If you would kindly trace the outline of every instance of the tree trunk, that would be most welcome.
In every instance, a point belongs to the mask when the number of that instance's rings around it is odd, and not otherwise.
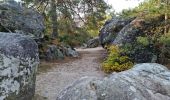
[[[165,31],[164,30],[165,34],[166,36],[168,32],[167,25],[168,15],[169,14],[165,13],[165,27],[164,29]]]
[[[51,21],[52,27],[51,25],[52,31],[51,35],[52,37],[53,38],[57,38],[58,36],[58,31],[57,18],[56,6],[57,8],[56,3],[56,1],[55,0],[51,0],[51,5],[50,3],[51,9],[50,16],[51,14],[50,18],[51,16]]]
[[[168,23],[168,3],[169,5],[168,0],[166,0],[165,3],[165,21],[164,34],[167,35],[168,31],[169,31],[167,25],[168,25],[167,21]]]

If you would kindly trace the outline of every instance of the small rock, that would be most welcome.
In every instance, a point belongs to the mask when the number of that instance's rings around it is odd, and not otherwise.
[[[45,58],[47,61],[60,59],[64,59],[64,55],[56,45],[49,45],[47,50],[46,53],[46,58]]]
[[[70,48],[67,48],[67,50],[66,55],[72,57],[78,57],[79,55],[77,51],[72,49],[73,48],[68,47]]]
[[[94,48],[99,46],[99,37],[95,37],[94,39],[90,39],[87,43],[87,48]]]

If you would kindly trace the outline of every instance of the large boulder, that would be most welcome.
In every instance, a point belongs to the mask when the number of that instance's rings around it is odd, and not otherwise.
[[[161,65],[154,63],[142,63],[144,64],[139,64],[135,65],[132,69],[122,72],[117,73],[113,73],[110,77],[107,77],[103,79],[98,79],[94,77],[86,77],[79,80],[74,83],[61,92],[57,98],[57,100],[114,100],[164,100],[170,100],[170,71],[165,67]]]
[[[158,48],[154,46],[154,42],[151,41],[153,41],[151,37],[149,37],[156,33],[154,33],[152,30],[157,28],[155,27],[160,27],[160,21],[162,18],[160,17],[152,19],[150,21],[143,19],[139,17],[139,18],[134,19],[131,23],[128,24],[120,31],[116,37],[112,42],[112,44],[121,46],[126,49],[128,48],[128,54],[134,62],[139,63],[157,62],[158,60],[158,52],[159,52]]]
[[[101,30],[100,29],[99,38],[100,43],[103,47],[105,44],[108,44],[112,42],[117,35],[120,30],[126,25],[130,23],[134,18],[125,19],[125,18],[118,17],[114,17],[110,20],[106,21],[106,22]]]
[[[30,9],[23,7],[19,4],[14,1],[9,2],[10,0],[9,1],[7,0],[7,2],[1,3],[0,4],[0,32],[16,32],[22,34],[27,35],[31,37],[36,39],[38,38],[42,38],[43,36],[43,32],[45,28],[43,21],[43,16],[34,10],[29,8]]]
[[[136,37],[141,36],[143,35],[145,30],[144,29],[145,25],[145,21],[143,19],[139,19],[138,18],[134,19],[131,23],[128,24],[119,31],[121,32],[118,32],[118,34],[112,42],[114,44],[119,45],[123,45],[125,43],[134,43],[136,39]]]
[[[150,20],[146,20],[140,17],[132,18],[128,18],[114,17],[110,20],[106,21],[106,22],[103,27],[100,31],[99,36],[99,38],[101,45],[109,44],[113,44],[112,43],[117,45],[121,45],[125,43],[131,43],[135,42],[137,36],[143,36],[147,34],[155,34],[150,30],[152,30],[156,27],[160,27],[162,24],[162,23],[164,20],[162,16],[159,16],[155,18],[151,18]],[[160,30],[160,33],[162,33],[162,30]]]
[[[39,63],[39,60],[38,47],[35,41],[25,36],[18,34],[12,33],[14,34],[8,33],[4,33],[0,32],[0,77],[0,100],[30,100],[33,98],[35,90],[35,86],[36,72],[37,67]]]
[[[144,37],[148,34],[154,34],[154,33],[150,31],[154,28],[152,27],[157,27],[161,25],[159,24],[158,24],[161,18],[162,17],[160,17],[153,19],[150,21],[145,20],[139,17],[137,17],[127,24],[122,28],[117,33],[113,31],[111,31],[110,30],[110,29],[105,26],[103,29],[105,29],[106,33],[108,30],[108,32],[110,31],[110,35],[111,34],[115,34],[115,36],[110,38],[108,44],[112,44],[121,46],[123,48],[128,49],[126,53],[134,62],[139,63],[157,62],[157,57],[158,59],[156,52],[155,54],[155,49],[152,43],[148,41],[148,44],[144,45],[142,43],[138,43],[139,36],[140,37]],[[109,24],[113,27],[115,27],[115,24]],[[147,40],[143,42],[147,42],[148,39],[145,39]],[[104,40],[107,38],[101,38]],[[109,27],[111,27],[110,25]]]

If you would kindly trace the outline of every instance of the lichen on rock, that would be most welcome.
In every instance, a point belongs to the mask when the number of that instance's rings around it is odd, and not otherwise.
[[[44,35],[44,33],[43,33],[45,29],[44,20],[43,16],[39,13],[33,9],[29,8],[27,8],[14,1],[8,0],[8,2],[0,2],[0,32],[12,32],[26,35],[32,38],[37,39],[42,38]]]
[[[14,34],[8,33],[2,33],[0,32],[0,77],[0,100],[31,100],[32,96],[33,97],[35,89],[35,83],[36,71],[39,63],[38,48],[38,47],[35,41],[25,36],[18,34],[12,33]]]

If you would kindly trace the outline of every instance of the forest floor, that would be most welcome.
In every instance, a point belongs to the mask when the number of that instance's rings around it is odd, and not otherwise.
[[[64,89],[66,87],[71,84],[75,81],[82,77],[87,76],[103,77],[107,75],[102,71],[101,70],[101,62],[103,61],[104,57],[106,54],[105,50],[101,47],[96,47],[98,48],[82,49],[78,49],[76,50],[80,53],[80,57],[78,58],[67,58],[64,60],[60,61],[48,62],[42,61],[38,70],[38,73],[36,81],[36,93],[35,100],[56,100],[56,98],[60,91]]]

